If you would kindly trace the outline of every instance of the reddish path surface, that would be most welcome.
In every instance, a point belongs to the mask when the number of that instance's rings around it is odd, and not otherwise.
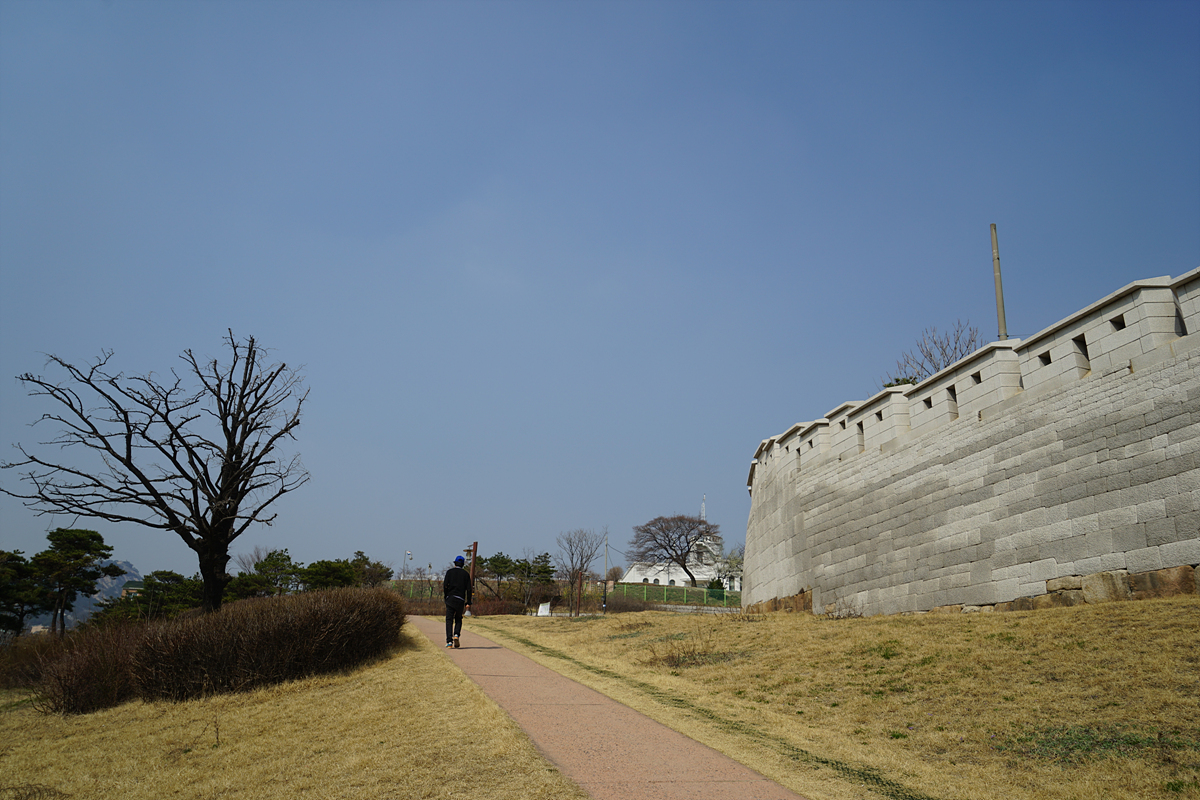
[[[597,800],[801,800],[805,799],[720,753],[685,736],[617,702],[466,629],[459,649],[443,648],[448,658],[513,718],[550,762]],[[444,621],[414,616],[407,619],[438,646],[444,646]]]

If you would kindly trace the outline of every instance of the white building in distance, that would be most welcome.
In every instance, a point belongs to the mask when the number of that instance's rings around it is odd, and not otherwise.
[[[723,538],[714,534],[705,534],[696,544],[687,560],[688,568],[695,577],[697,588],[705,588],[723,572]],[[676,562],[664,562],[654,563],[634,562],[620,579],[622,583],[644,583],[671,586],[691,586],[688,574]],[[739,569],[735,574],[724,576],[725,589],[733,591],[741,591],[741,574]]]

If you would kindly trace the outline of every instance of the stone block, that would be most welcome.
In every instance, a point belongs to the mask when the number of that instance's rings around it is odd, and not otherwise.
[[[1082,577],[1077,575],[1056,578],[1047,581],[1047,592],[1051,593],[1066,590],[1082,590]]]
[[[1165,497],[1140,504],[1136,507],[1137,520],[1140,524],[1154,520],[1163,519],[1167,517]]]
[[[1175,516],[1175,522],[1177,534],[1176,540],[1179,541],[1200,537],[1200,511],[1196,511]],[[1193,496],[1193,503],[1200,499],[1200,493]]]
[[[1147,547],[1145,526],[1131,523],[1118,527],[1111,528],[1114,552],[1130,552]]]
[[[961,592],[961,597],[965,603],[972,605],[983,605],[994,603],[998,597],[997,590],[999,584],[986,579],[979,581],[974,581]]]
[[[1052,554],[1059,563],[1070,562],[1089,557],[1092,553],[1088,545],[1088,536],[1075,536],[1061,540],[1053,546],[1042,549],[1043,554]],[[1062,574],[1061,568],[1058,574]]]
[[[1187,565],[1133,574],[1127,576],[1132,599],[1137,600],[1168,597],[1184,594],[1196,594],[1196,577],[1194,568]]]
[[[1019,592],[1020,596],[1027,596],[1031,597],[1041,595],[1044,591],[1044,580],[1030,583],[1021,583],[1019,586]]]
[[[1009,603],[1005,604],[1008,607],[1004,610],[1013,611],[1031,611],[1035,609],[1033,597],[1026,596],[1024,597],[1019,597]]]
[[[1057,561],[1052,558],[1046,558],[1033,563],[1031,566],[1030,577],[1032,581],[1043,582],[1058,576]]]
[[[1120,530],[1134,526],[1137,522],[1136,512],[1134,508],[1122,504],[1100,512],[1099,517],[1099,525],[1101,529]],[[1112,498],[1119,503],[1123,498]],[[1110,492],[1104,496],[1112,494],[1117,494]]]
[[[1183,493],[1174,495],[1165,499],[1166,505],[1166,513],[1168,517],[1175,518],[1195,510],[1194,499],[1190,493]]]
[[[1170,543],[1178,539],[1176,520],[1164,516],[1163,518],[1151,520],[1145,523],[1145,532],[1147,545],[1152,546]]]
[[[1052,595],[1055,599],[1054,605],[1058,607],[1068,607],[1084,605],[1086,602],[1082,589],[1071,589],[1059,592]]]
[[[1200,564],[1200,537],[1187,540],[1169,543],[1159,546],[1160,555],[1165,568],[1184,564],[1195,565]]]
[[[1111,530],[1100,529],[1090,531],[1084,534],[1072,537],[1063,543],[1062,554],[1062,560],[1078,560],[1099,557],[1114,551],[1114,536]]]
[[[1053,594],[1045,594],[1031,598],[1031,605],[1034,610],[1040,610],[1050,608],[1055,605],[1054,598],[1057,596]]]
[[[1112,571],[1096,573],[1084,576],[1082,582],[1082,589],[1084,600],[1089,604],[1128,600],[1131,595],[1128,583],[1128,573]]]
[[[1083,535],[1094,534],[1100,530],[1098,514],[1086,511],[1077,503],[1067,508],[1068,515],[1071,520],[1073,535]],[[1111,547],[1111,533],[1107,533],[1109,537],[1107,544]]]
[[[1126,569],[1131,573],[1147,572],[1162,569],[1163,565],[1159,546],[1142,548],[1126,553]]]
[[[1011,599],[1019,596],[1019,581],[1015,579],[1010,579],[1006,580],[998,580],[994,582],[994,596],[999,600],[1003,598]]]
[[[960,604],[950,604],[952,605],[938,606],[930,609],[930,613],[962,613],[964,607]]]

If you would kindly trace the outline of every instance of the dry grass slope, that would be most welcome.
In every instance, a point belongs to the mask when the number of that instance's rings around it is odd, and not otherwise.
[[[456,669],[426,638],[406,627],[402,648],[395,655],[353,672],[316,677],[249,692],[173,704],[136,702],[81,717],[44,716],[10,695],[10,703],[0,709],[0,799],[55,800],[66,797],[99,800],[157,800],[163,797],[281,800],[295,798],[430,798],[486,797],[507,800],[582,798],[587,797],[543,759],[515,724]]]
[[[649,612],[602,618],[485,618],[473,623],[480,631],[726,753],[813,800],[846,800],[850,798],[1012,800],[1200,797],[1200,598],[1187,598],[1002,614],[938,615],[832,620],[801,614],[712,617]]]

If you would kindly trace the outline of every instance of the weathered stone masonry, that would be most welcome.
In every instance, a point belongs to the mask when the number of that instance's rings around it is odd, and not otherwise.
[[[1160,278],[1131,284],[1028,339],[993,343],[915,386],[886,389],[866,401],[843,403],[820,419],[795,425],[758,446],[748,480],[752,501],[746,540],[743,604],[869,614],[910,612],[960,606],[1033,605],[1032,597],[1083,598],[1085,583],[1122,582],[1126,576],[1200,564],[1200,272],[1198,268],[1176,279]]]

